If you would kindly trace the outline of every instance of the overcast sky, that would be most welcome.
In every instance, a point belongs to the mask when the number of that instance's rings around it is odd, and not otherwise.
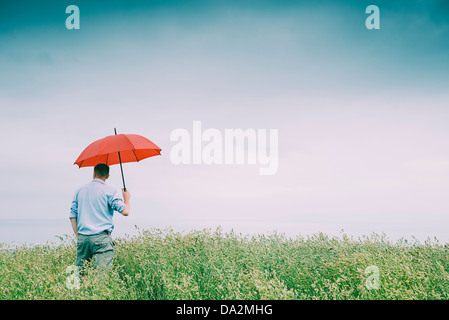
[[[68,218],[70,203],[76,188],[92,180],[92,168],[79,168],[72,163],[90,142],[113,133],[114,126],[121,133],[140,133],[162,148],[162,156],[124,165],[127,187],[132,194],[132,213],[128,218],[116,218],[116,223],[154,227],[177,226],[184,229],[223,226],[244,232],[264,232],[276,229],[290,234],[317,232],[337,233],[342,229],[353,234],[383,232],[393,235],[437,236],[442,240],[449,241],[449,58],[449,3],[443,0],[417,1],[289,1],[285,0],[131,1],[0,1],[0,132],[2,144],[0,151],[0,218]],[[279,129],[279,169],[274,176],[259,176],[259,165],[173,165],[170,160],[170,133],[178,127],[191,131],[193,120],[201,120],[203,128]],[[81,30],[67,30],[65,7],[71,4],[79,5],[81,15]],[[367,30],[365,7],[374,3],[380,7],[380,30]],[[108,183],[119,191],[121,185],[120,168],[113,165]]]

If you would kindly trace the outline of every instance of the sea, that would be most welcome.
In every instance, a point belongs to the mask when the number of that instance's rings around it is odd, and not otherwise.
[[[423,242],[431,240],[445,243],[449,243],[449,234],[444,226],[437,226],[429,224],[428,226],[408,226],[391,224],[382,229],[373,229],[365,224],[347,224],[343,225],[336,223],[301,223],[293,221],[282,222],[264,221],[248,221],[204,220],[197,220],[193,219],[177,221],[171,224],[164,224],[151,221],[122,218],[114,221],[115,226],[112,237],[133,237],[143,230],[152,229],[172,229],[176,232],[187,233],[196,230],[208,229],[214,232],[218,227],[224,232],[231,232],[243,235],[269,234],[278,233],[293,238],[297,236],[308,237],[321,232],[330,236],[341,237],[345,234],[357,238],[375,233],[380,235],[384,233],[388,240],[394,242],[401,239]],[[18,219],[12,219],[0,218],[0,243],[5,243],[11,245],[17,245],[26,244],[30,245],[41,244],[59,244],[73,239],[73,232],[69,219],[54,218]]]

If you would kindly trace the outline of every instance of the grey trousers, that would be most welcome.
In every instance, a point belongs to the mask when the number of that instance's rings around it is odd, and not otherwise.
[[[106,231],[99,234],[93,235],[85,235],[79,234],[77,241],[76,266],[82,267],[85,261],[92,259],[96,267],[103,267],[110,268],[114,254],[114,244],[110,233]]]

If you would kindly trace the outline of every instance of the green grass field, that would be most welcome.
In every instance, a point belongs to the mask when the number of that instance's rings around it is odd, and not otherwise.
[[[393,243],[384,236],[376,235],[354,239],[343,234],[339,237],[331,237],[321,234],[293,239],[277,234],[253,236],[247,236],[227,232],[206,230],[180,234],[170,229],[164,230],[139,230],[139,235],[125,238],[116,238],[114,266],[107,273],[99,273],[89,266],[79,288],[68,289],[66,282],[71,275],[65,273],[68,266],[73,265],[75,260],[75,242],[67,237],[59,244],[13,247],[3,243],[0,248],[0,299],[449,299],[449,257],[447,248],[435,240],[422,243],[403,240]],[[377,287],[367,289],[375,273],[364,273],[369,266],[375,266],[379,269]]]

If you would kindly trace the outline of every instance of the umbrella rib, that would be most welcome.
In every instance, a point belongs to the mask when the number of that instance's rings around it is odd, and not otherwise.
[[[109,153],[107,154],[106,165],[108,165],[108,159]]]
[[[127,140],[128,140],[132,147],[134,147],[134,144],[133,143],[126,134],[124,135]],[[132,150],[137,162],[139,162],[139,161],[134,151],[134,149],[130,149]]]
[[[132,150],[137,162],[139,162],[139,161],[135,153],[134,149],[132,149]]]

